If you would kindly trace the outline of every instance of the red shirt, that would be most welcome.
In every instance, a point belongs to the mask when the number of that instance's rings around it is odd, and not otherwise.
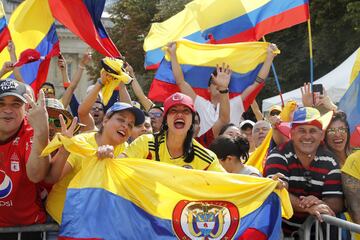
[[[44,223],[46,219],[46,214],[41,202],[38,185],[28,179],[26,171],[26,163],[30,155],[32,144],[33,130],[25,119],[20,129],[17,134],[6,142],[0,145],[0,227],[4,227],[22,225],[29,225],[37,223]]]
[[[210,145],[214,139],[214,137],[213,132],[211,127],[208,131],[199,137],[196,138],[196,139],[200,144],[206,148],[209,148]]]

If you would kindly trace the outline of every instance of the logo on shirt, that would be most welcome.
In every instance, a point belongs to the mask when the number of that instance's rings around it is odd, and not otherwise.
[[[233,203],[224,201],[194,201],[194,202],[183,200],[178,202],[173,211],[172,223],[174,231],[178,238],[179,239],[187,240],[194,239],[232,239],[237,231],[240,221],[238,209]]]
[[[19,161],[19,158],[16,153],[13,153],[10,158],[10,160],[15,161]]]
[[[19,143],[20,137],[16,137],[13,142],[12,145],[15,146],[19,145]]]
[[[11,193],[13,184],[9,176],[8,177],[4,171],[0,171],[0,199],[2,199],[6,197]]]
[[[17,161],[11,161],[11,171],[16,172],[20,171],[19,162]]]

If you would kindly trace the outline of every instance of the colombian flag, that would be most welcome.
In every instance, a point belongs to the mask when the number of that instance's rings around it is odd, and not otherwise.
[[[217,64],[221,65],[223,62],[230,65],[233,72],[229,86],[229,90],[232,96],[241,94],[247,87],[253,84],[266,58],[267,50],[269,43],[261,42],[254,42],[230,44],[201,44],[185,40],[179,40],[177,43],[177,58],[184,74],[185,79],[193,88],[197,94],[209,100],[208,83],[211,75],[216,68]],[[156,101],[163,101],[166,97],[179,90],[176,84],[171,67],[170,57],[166,56],[162,61],[150,88],[149,97]],[[244,104],[245,110],[250,104],[252,100],[245,100]]]
[[[0,1],[0,52],[7,46],[8,42],[11,38],[10,33],[8,29],[6,19],[5,12],[3,6],[2,1]]]
[[[197,21],[205,38],[211,38],[217,43],[229,43],[245,41],[256,41],[265,35],[269,33],[281,30],[306,21],[309,19],[309,5],[308,0],[293,0],[289,1],[279,0],[227,0],[225,5],[222,0],[197,0],[186,5],[195,12]]]
[[[186,169],[153,161],[128,159],[99,161],[92,159],[84,169],[80,171],[70,184],[64,209],[60,234],[60,239],[192,239],[199,237],[206,239],[267,239],[279,239],[281,228],[281,200],[277,194],[273,192],[277,183],[269,179],[231,174],[217,173]],[[284,189],[280,194],[287,209],[291,214],[291,205]]]
[[[80,37],[85,42],[102,54],[109,57],[120,57],[121,55],[116,47],[109,37],[104,27],[101,22],[101,17],[105,4],[105,0],[49,0],[50,7],[53,15],[57,20],[63,24],[76,35]]]
[[[360,125],[360,49],[359,47],[356,54],[356,58],[351,75],[349,88],[339,102],[339,108],[347,114],[347,120],[350,126],[350,131],[352,135],[351,142],[359,142],[359,139],[353,139],[358,138],[358,134],[354,134],[356,130],[356,127]]]
[[[12,39],[16,47],[16,53],[18,57],[25,49],[36,49],[43,58],[43,60],[24,65],[20,70],[23,78],[26,83],[32,86],[36,93],[39,89],[41,84],[46,81],[51,56],[59,55],[59,43],[55,28],[54,18],[52,17],[47,0],[27,0],[20,4],[16,9],[11,16],[8,27],[12,37]],[[11,60],[7,51],[3,51],[0,55],[0,63],[1,65],[6,61]]]
[[[281,217],[289,218],[293,214],[289,197],[286,190],[275,190],[277,183],[270,179],[241,175],[188,169],[154,161],[135,159],[105,159],[100,161],[96,157],[96,148],[78,139],[74,140],[59,135],[47,147],[41,155],[46,155],[63,145],[70,152],[84,157],[79,171],[72,180],[68,188],[59,236],[61,240],[88,239],[196,239],[279,239],[281,230]]]
[[[145,60],[145,68],[148,70],[153,70],[158,68],[161,61],[164,56],[164,52],[160,49],[164,46],[173,41],[184,38],[195,42],[202,43],[206,42],[201,33],[199,25],[198,25],[192,10],[185,8],[184,10],[172,17],[165,21],[161,23],[153,23],[147,36],[144,41],[143,49],[146,53]]]

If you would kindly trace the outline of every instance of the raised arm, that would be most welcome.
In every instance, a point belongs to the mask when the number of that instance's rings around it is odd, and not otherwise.
[[[264,117],[256,101],[256,98],[251,105],[251,108],[253,112],[255,115],[257,121],[264,120]]]
[[[212,75],[212,80],[217,87],[217,89],[220,93],[219,100],[220,107],[219,108],[219,116],[217,120],[213,126],[212,129],[214,137],[218,136],[220,131],[223,126],[229,123],[230,119],[230,106],[228,88],[232,72],[228,64],[225,68],[225,64],[223,62],[222,67],[217,66],[217,76]]]
[[[274,58],[276,55],[276,53],[275,53],[278,49],[276,45],[274,44],[270,44],[267,50],[267,56],[265,62],[264,62],[262,67],[259,72],[255,82],[244,90],[242,94],[241,93],[242,99],[246,99],[247,96],[261,84],[264,82],[268,75]]]
[[[45,177],[49,169],[50,163],[49,157],[40,157],[41,152],[45,148],[48,143],[49,130],[48,121],[48,116],[47,111],[45,105],[45,98],[44,94],[42,90],[40,90],[39,97],[36,104],[29,95],[25,95],[27,100],[31,107],[28,113],[28,120],[33,129],[34,129],[33,142],[29,158],[26,164],[26,169],[27,175],[30,180],[35,183],[42,181]]]
[[[79,83],[83,73],[85,69],[85,66],[91,61],[92,57],[91,53],[86,53],[82,58],[78,66],[77,70],[74,75],[70,83],[66,89],[61,99],[61,101],[66,109],[68,105],[69,105],[73,94]],[[64,87],[66,85],[67,85],[64,81]],[[63,79],[64,80],[64,76]]]
[[[176,52],[176,44],[177,43],[173,42],[169,44],[167,50],[170,55],[172,69],[177,86],[179,87],[181,92],[189,96],[195,101],[196,95],[195,91],[192,88],[190,84],[185,81],[183,73],[179,63],[178,62]]]
[[[1,69],[0,70],[0,78],[1,78],[7,73],[13,70],[14,69],[13,64],[12,62],[4,62],[4,63]]]
[[[12,41],[11,39],[10,41],[9,39],[7,48],[10,56],[11,62],[13,63],[17,62],[16,52],[15,50],[15,46]],[[15,78],[17,81],[24,82],[24,81],[20,72],[20,67],[14,67],[13,69],[13,73]]]
[[[90,113],[91,109],[93,105],[96,101],[98,95],[101,90],[103,85],[101,79],[106,76],[104,75],[107,73],[102,73],[102,78],[97,81],[92,89],[81,104],[80,105],[78,110],[78,114],[80,122],[86,125],[83,129],[84,132],[90,130],[94,130],[95,128],[95,123],[93,118]]]
[[[126,69],[128,72],[128,73],[132,79],[131,86],[134,93],[140,103],[144,108],[147,111],[149,111],[154,104],[144,93],[142,88],[137,80],[133,69],[131,65],[127,63]]]

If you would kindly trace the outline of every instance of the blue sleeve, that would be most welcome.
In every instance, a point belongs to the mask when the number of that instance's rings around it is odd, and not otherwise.
[[[115,102],[119,101],[119,92],[118,90],[114,90],[112,95],[108,103],[105,107],[105,113]]]
[[[73,116],[76,117],[78,117],[78,112],[79,104],[78,100],[77,100],[75,95],[73,94],[69,105]]]

